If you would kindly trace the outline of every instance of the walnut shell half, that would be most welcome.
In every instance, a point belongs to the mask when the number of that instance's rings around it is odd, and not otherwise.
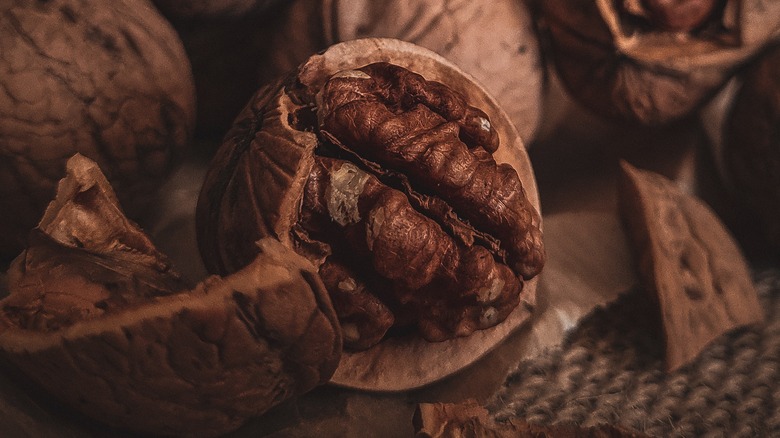
[[[206,266],[217,273],[238,270],[253,257],[255,249],[246,243],[270,235],[317,263],[342,321],[344,340],[353,350],[370,347],[367,351],[345,353],[333,382],[372,389],[402,389],[422,385],[449,374],[476,360],[527,319],[535,302],[536,276],[544,262],[538,197],[532,170],[521,139],[506,115],[481,86],[448,61],[419,46],[392,39],[364,39],[338,44],[311,58],[279,83],[260,90],[241,114],[214,159],[200,195],[197,214],[199,243]]]
[[[167,16],[174,20],[213,19],[230,18],[239,17],[251,14],[264,12],[280,2],[280,0],[153,0],[154,4]]]
[[[0,353],[52,395],[90,417],[113,426],[150,434],[214,436],[236,429],[249,417],[259,415],[277,404],[327,381],[336,367],[341,349],[340,328],[327,294],[312,264],[270,238],[259,242],[259,255],[247,267],[225,278],[210,277],[192,289],[185,287],[164,256],[157,252],[143,233],[123,216],[111,189],[93,161],[77,155],[68,162],[68,176],[60,182],[58,196],[33,234],[32,245],[15,260],[9,273],[9,296],[0,302]]]
[[[780,36],[780,3],[761,0],[724,0],[709,5],[694,1],[656,2],[633,0],[539,0],[541,26],[550,40],[550,54],[565,87],[574,98],[586,107],[601,115],[646,125],[658,125],[678,120],[693,113],[733,75],[736,69],[754,56],[764,47]],[[696,6],[705,9],[694,14],[705,18],[690,18],[686,6]],[[667,16],[659,20],[659,14]]]
[[[780,46],[775,46],[764,54],[743,72],[742,83],[726,116],[723,132],[722,156],[718,157],[724,164],[725,176],[739,201],[743,201],[748,210],[743,212],[745,216],[752,214],[758,219],[763,236],[775,250],[780,250],[780,170]]]

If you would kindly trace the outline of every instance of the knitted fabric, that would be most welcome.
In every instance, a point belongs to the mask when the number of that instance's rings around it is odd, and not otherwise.
[[[646,295],[637,290],[622,296],[608,307],[598,309],[585,319],[560,348],[535,359],[518,364],[487,406],[498,421],[516,415],[532,423],[553,424],[571,422],[586,426],[605,423],[636,429],[653,436],[690,437],[780,437],[780,270],[772,269],[755,274],[756,286],[766,313],[766,323],[760,327],[744,328],[719,337],[691,364],[673,373],[664,372],[663,344],[656,311]]]

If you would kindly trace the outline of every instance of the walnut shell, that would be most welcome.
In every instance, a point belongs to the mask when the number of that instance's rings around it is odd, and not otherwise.
[[[648,292],[658,305],[658,316],[662,324],[665,343],[667,371],[674,371],[692,362],[710,343],[723,334],[742,326],[760,324],[764,317],[747,263],[736,241],[714,212],[700,199],[685,193],[670,180],[656,173],[636,168],[622,161],[619,185],[619,198],[620,212],[635,253],[635,262]]]
[[[367,79],[371,82],[394,65],[421,74],[427,80],[439,83],[424,85],[440,89],[449,86],[475,108],[485,111],[484,123],[501,141],[492,158],[511,171],[522,185],[516,195],[527,196],[530,207],[538,212],[539,202],[533,173],[521,139],[505,113],[481,86],[451,63],[432,52],[415,45],[397,40],[371,38],[337,44],[322,53],[311,57],[280,83],[260,90],[238,118],[212,163],[200,196],[197,214],[200,249],[207,267],[218,272],[230,272],[239,268],[251,258],[254,250],[245,243],[266,236],[274,237],[305,255],[320,266],[326,266],[337,239],[330,231],[322,235],[332,240],[327,245],[314,238],[317,231],[306,227],[312,201],[308,194],[324,163],[320,149],[332,147],[345,138],[336,131],[326,131],[327,117],[319,124],[316,114],[329,113],[328,84]],[[502,324],[474,332],[466,337],[431,344],[414,333],[388,337],[366,351],[345,353],[332,381],[338,384],[382,390],[406,389],[422,385],[457,371],[480,357],[526,320],[535,301],[536,279],[528,279]],[[331,175],[333,194],[345,189],[344,215],[331,216],[330,224],[372,226],[361,221],[370,214],[349,210],[352,183],[356,184],[356,203],[374,184],[376,167],[369,162],[356,161],[335,170],[349,177],[337,188]],[[405,265],[407,274],[401,283],[418,281],[418,268],[429,260],[408,261]],[[374,259],[380,240],[372,227],[367,256],[376,270],[383,263]],[[374,293],[391,283],[384,276],[367,289]],[[420,228],[414,225],[399,241],[418,241],[411,234]],[[362,91],[345,91],[335,96],[360,96]],[[357,123],[364,117],[359,113],[346,117]],[[392,213],[396,216],[414,209],[406,206]],[[492,264],[496,254],[479,260]],[[422,180],[409,177],[408,183],[414,186]],[[353,247],[360,254],[367,249],[359,244]],[[478,203],[473,205],[475,212],[483,207]],[[336,156],[349,153],[342,149]],[[433,330],[434,337],[442,334]]]
[[[780,36],[780,3],[761,0],[729,0],[719,3],[705,21],[688,31],[671,30],[654,19],[653,8],[647,9],[645,1],[629,0],[539,0],[541,26],[550,42],[550,53],[563,83],[570,94],[584,106],[603,116],[649,125],[668,123],[688,116],[716,92],[734,73],[736,69],[754,56],[765,46]],[[667,22],[676,20],[668,17]]]
[[[67,159],[76,152],[95,159],[107,175],[131,215],[137,215],[146,198],[178,162],[193,132],[195,112],[194,89],[190,66],[180,41],[171,27],[146,0],[123,0],[97,3],[79,0],[57,0],[45,2],[2,0],[0,7],[0,87],[0,202],[0,209],[15,213],[0,215],[0,254],[11,258],[23,249],[27,234],[34,226],[53,195],[56,183],[63,173]]]
[[[78,154],[68,162],[68,176],[59,183],[58,195],[33,233],[32,245],[13,262],[8,281],[10,295],[0,302],[0,354],[55,397],[99,422],[148,434],[214,436],[236,429],[251,416],[259,415],[275,405],[327,381],[337,364],[341,348],[340,328],[326,292],[312,264],[270,238],[259,242],[259,256],[247,267],[225,278],[211,277],[190,290],[143,233],[123,216],[112,190],[94,163]]]

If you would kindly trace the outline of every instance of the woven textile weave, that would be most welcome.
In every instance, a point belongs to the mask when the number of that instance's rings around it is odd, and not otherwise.
[[[488,408],[498,421],[516,415],[533,423],[551,424],[572,422],[586,426],[605,423],[632,428],[658,437],[780,437],[780,270],[772,269],[755,273],[755,282],[767,316],[764,326],[739,330],[723,336],[710,345],[695,362],[673,373],[664,373],[663,350],[660,331],[651,302],[640,290],[628,293],[609,306],[595,311],[572,333],[562,347],[541,357],[522,363],[510,373],[504,384],[488,404]]]

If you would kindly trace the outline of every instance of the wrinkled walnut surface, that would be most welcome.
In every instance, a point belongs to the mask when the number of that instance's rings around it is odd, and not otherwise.
[[[66,160],[77,151],[96,160],[109,178],[130,214],[137,214],[145,199],[177,163],[192,134],[195,114],[194,90],[190,66],[180,41],[171,27],[146,0],[119,0],[97,4],[83,0],[56,0],[44,2],[1,0],[0,6],[0,210],[15,214],[0,214],[0,256],[13,257],[24,248],[24,240],[53,196],[56,183],[63,173]]]
[[[780,3],[761,0],[730,0],[714,6],[713,11],[699,24],[672,29],[656,20],[657,8],[645,6],[651,0],[539,0],[541,26],[550,42],[550,54],[565,87],[574,98],[590,110],[607,117],[647,125],[657,125],[679,120],[695,111],[734,74],[735,70],[780,36]],[[662,21],[673,21],[685,14],[676,9],[673,16]],[[698,3],[690,0],[674,5]]]
[[[466,90],[465,97],[480,96],[481,91],[427,50],[394,40],[370,39],[338,45],[301,66],[294,79],[260,91],[237,120],[213,163],[200,197],[198,212],[200,248],[209,269],[227,273],[241,266],[253,251],[244,241],[268,235],[275,236],[318,264],[346,265],[346,271],[356,271],[361,277],[333,281],[345,291],[368,290],[387,307],[351,305],[349,312],[362,308],[383,314],[380,324],[362,324],[372,338],[381,338],[381,330],[390,319],[387,310],[394,313],[395,327],[402,328],[411,323],[428,339],[440,340],[467,335],[475,329],[496,325],[521,301],[524,307],[533,305],[533,288],[510,286],[522,279],[520,269],[513,272],[504,264],[518,248],[507,240],[503,249],[491,231],[463,221],[447,194],[427,190],[444,184],[422,177],[424,164],[413,160],[399,166],[367,152],[326,119],[340,111],[326,91],[333,75],[333,80],[374,74],[387,90],[405,102],[386,103],[399,117],[377,118],[367,109],[358,109],[355,123],[377,123],[376,129],[363,125],[354,132],[375,134],[375,151],[392,149],[391,141],[409,134],[430,158],[459,147],[472,159],[442,171],[447,178],[461,174],[469,187],[506,183],[512,179],[469,178],[468,165],[487,166],[484,176],[512,167],[497,164],[486,150],[502,134],[508,134],[495,156],[516,158],[515,142],[520,140],[502,118],[503,114],[481,94],[486,109],[499,120],[495,133],[491,133],[492,118],[475,124],[472,116],[462,117],[473,112],[450,98]],[[515,171],[512,195],[506,198],[507,205],[525,211],[535,232],[519,238],[541,256],[537,200],[531,173],[522,160],[515,160],[532,204],[525,197]],[[415,95],[403,80],[396,84],[395,71],[385,64],[369,65],[376,60],[396,61],[409,68],[415,66],[438,81],[459,87],[458,91],[449,90],[446,98],[434,93],[429,96]],[[479,248],[461,268],[437,257],[442,244],[453,248]],[[486,197],[470,189],[458,191],[478,216],[489,207]],[[468,276],[473,288],[455,287],[459,275],[446,269],[448,265]],[[525,255],[531,279],[544,260]],[[429,136],[441,122],[443,130],[456,133],[448,140]],[[420,92],[430,86],[441,92],[448,87],[415,78]],[[335,87],[333,96],[359,96],[367,90],[340,91]],[[417,125],[422,110],[435,125]],[[498,214],[513,228],[515,217],[506,212]],[[362,347],[361,327],[345,323],[346,328],[356,329]],[[425,253],[436,255],[427,269]],[[474,360],[479,356],[455,360],[453,365]],[[479,139],[475,141],[465,134],[470,128]],[[460,257],[461,249],[443,255]],[[361,99],[351,100],[359,108],[365,103]],[[501,198],[499,184],[491,191]],[[447,104],[455,112],[445,117]],[[432,228],[414,225],[430,221]],[[405,335],[398,347],[411,339]],[[353,70],[365,66],[365,71]]]
[[[623,0],[623,7],[628,13],[647,20],[655,26],[665,30],[680,32],[691,32],[711,19],[718,13],[718,0]]]
[[[31,247],[15,260],[8,277],[10,295],[0,302],[0,351],[5,358],[58,399],[98,421],[139,432],[167,435],[215,436],[237,428],[249,418],[328,380],[337,365],[341,349],[338,323],[325,290],[311,264],[270,238],[259,243],[258,257],[245,268],[225,278],[210,277],[192,289],[183,286],[164,257],[158,253],[140,230],[121,215],[112,191],[94,163],[78,155],[68,162],[68,175],[60,185],[59,196],[48,209]]]
[[[665,336],[667,369],[675,370],[692,361],[708,344],[719,336],[738,327],[762,322],[763,315],[747,264],[737,243],[710,208],[697,198],[685,194],[669,180],[655,173],[636,169],[623,162],[620,186],[620,210],[625,222],[640,274],[650,293],[657,297]]]

